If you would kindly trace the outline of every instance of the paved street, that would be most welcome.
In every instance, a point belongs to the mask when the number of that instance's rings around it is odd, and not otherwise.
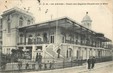
[[[54,70],[46,71],[42,71],[39,73],[113,73],[113,62],[108,62],[110,63],[107,62],[105,63],[96,64],[95,68],[91,70],[89,70],[85,67],[87,66],[81,67],[76,68],[78,67],[75,67],[63,69]],[[23,72],[26,73],[38,73],[36,72]]]
[[[75,67],[63,69],[54,70],[46,71],[42,71],[38,73],[112,73],[113,73],[113,62],[106,62],[104,63],[100,63],[96,64],[95,68],[91,70],[89,70],[85,67],[87,66],[81,67],[77,67],[79,68]],[[36,73],[38,72],[23,72],[26,73]]]
[[[94,69],[90,70],[88,70],[86,65],[82,66],[74,67],[62,69],[49,70],[41,71],[28,71],[16,72],[18,71],[10,72],[0,72],[3,73],[113,73],[113,62],[105,62],[101,63],[98,63],[96,64]]]

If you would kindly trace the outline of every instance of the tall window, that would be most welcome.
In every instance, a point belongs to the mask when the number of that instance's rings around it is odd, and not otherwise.
[[[20,44],[24,43],[23,42],[23,34],[20,34]]]
[[[33,44],[33,37],[34,36],[30,35],[28,37],[28,44]]]
[[[50,43],[54,43],[54,36],[52,34]]]
[[[47,33],[43,33],[43,41],[46,43],[48,41],[47,37]]]
[[[23,19],[24,18],[20,17],[19,22],[19,26],[23,26]]]
[[[62,43],[65,43],[65,36],[63,36],[62,39]]]

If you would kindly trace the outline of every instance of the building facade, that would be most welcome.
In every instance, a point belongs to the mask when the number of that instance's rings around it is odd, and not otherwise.
[[[13,53],[10,51],[13,49],[20,49],[24,52],[22,56],[23,56],[24,59],[28,59],[34,61],[36,60],[36,56],[37,54],[41,54],[43,59],[41,60],[44,62],[49,61],[47,60],[54,61],[62,61],[62,59],[65,59],[67,61],[73,60],[80,59],[84,60],[89,58],[90,56],[94,56],[98,58],[101,57],[107,57],[111,56],[111,50],[109,46],[108,45],[111,40],[105,37],[104,34],[95,32],[91,30],[91,24],[92,20],[91,19],[88,15],[88,13],[85,14],[87,15],[83,18],[82,23],[84,25],[82,25],[71,19],[67,17],[61,18],[40,23],[36,24],[34,24],[34,17],[29,13],[18,8],[14,8],[4,12],[2,16],[3,32],[2,38],[3,36],[3,44],[2,48],[3,48],[2,52],[5,54],[9,54]]]

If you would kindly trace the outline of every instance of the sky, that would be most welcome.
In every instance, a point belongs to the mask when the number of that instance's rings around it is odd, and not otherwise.
[[[68,17],[78,22],[78,23],[82,23],[81,22],[86,13],[87,11],[88,13],[88,14],[92,20],[92,30],[96,32],[97,32],[101,33],[100,32],[105,34],[106,37],[111,39],[112,41],[113,37],[113,13],[112,0],[0,0],[0,14],[2,14],[2,12],[9,9],[14,7],[18,7],[27,11],[28,10],[32,13],[35,18],[35,23],[37,23],[49,20],[58,18],[63,17]],[[43,5],[45,4],[50,4],[48,5]],[[89,2],[90,4],[90,5],[88,4]],[[40,6],[39,4],[40,2]]]

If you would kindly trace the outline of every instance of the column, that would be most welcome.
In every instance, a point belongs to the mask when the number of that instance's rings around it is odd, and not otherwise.
[[[35,61],[37,52],[36,53],[36,48],[34,44],[32,47],[32,61]]]
[[[86,48],[86,56],[88,60],[89,58],[89,48]]]
[[[87,51],[86,48],[83,48],[83,59],[87,59],[87,53],[86,55]]]
[[[82,26],[80,26],[80,42],[81,46],[83,42],[82,35]]]

